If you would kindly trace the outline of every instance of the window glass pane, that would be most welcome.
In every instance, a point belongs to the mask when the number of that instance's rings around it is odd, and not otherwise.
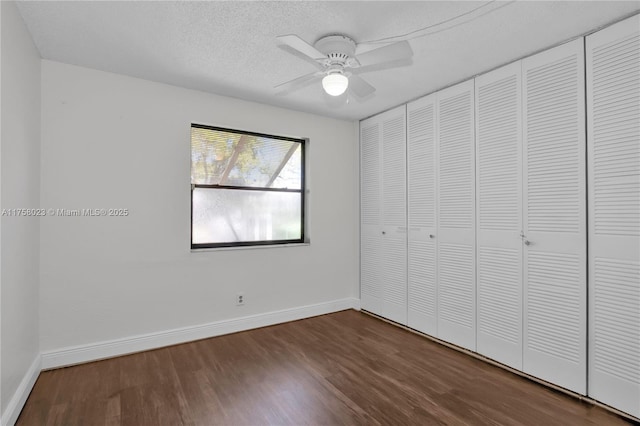
[[[220,178],[226,169],[237,144],[242,135],[236,133],[210,130],[193,127],[191,129],[191,184],[219,184]]]
[[[244,145],[240,150],[238,160],[231,170],[227,179],[220,184],[238,186],[267,187],[275,187],[273,184],[279,173],[289,159],[292,154],[300,144],[295,142],[252,136],[243,136],[247,139]],[[299,167],[295,174],[300,175]]]
[[[219,130],[192,127],[192,184],[211,184],[235,186],[266,187],[300,189],[301,175],[301,143],[253,135],[247,135]]]
[[[192,243],[195,244],[282,240],[292,240],[301,239],[301,193],[200,188],[194,188],[193,193],[193,212]]]
[[[301,179],[301,171],[302,151],[301,146],[299,143],[298,146],[278,175],[274,181],[272,187],[279,188],[300,189],[302,184]]]

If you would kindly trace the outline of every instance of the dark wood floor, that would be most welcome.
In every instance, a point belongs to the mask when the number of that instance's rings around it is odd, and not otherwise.
[[[587,404],[362,313],[353,310],[309,319],[41,373],[16,425],[215,425],[265,425],[269,424],[310,425],[364,424],[369,425],[614,425],[627,424],[624,420],[600,408]]]

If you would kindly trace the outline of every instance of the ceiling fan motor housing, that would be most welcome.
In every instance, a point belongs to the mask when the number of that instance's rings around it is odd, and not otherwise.
[[[334,65],[351,66],[350,62],[355,56],[356,44],[354,40],[344,35],[329,35],[317,40],[314,46],[317,50],[327,55],[326,65]]]

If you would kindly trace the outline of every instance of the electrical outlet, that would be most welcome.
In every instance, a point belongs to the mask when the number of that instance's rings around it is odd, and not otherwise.
[[[239,306],[244,305],[244,301],[245,301],[243,293],[238,293],[236,296],[236,305]]]

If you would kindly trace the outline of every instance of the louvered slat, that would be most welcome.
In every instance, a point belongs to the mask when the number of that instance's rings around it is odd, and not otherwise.
[[[479,86],[477,93],[478,147],[479,228],[489,230],[510,230],[518,232],[520,229],[519,176],[521,172],[519,159],[521,138],[520,111],[519,63],[509,67],[512,74],[494,82],[487,83]],[[494,74],[483,75],[483,80],[490,79]],[[482,80],[478,77],[477,84],[482,84]],[[501,68],[500,73],[504,72]]]
[[[578,115],[583,113],[578,107],[578,92],[582,90],[577,84],[576,68],[580,59],[577,53],[555,61],[549,65],[528,70],[527,75],[528,96],[527,100],[528,116],[527,138],[528,196],[527,202],[528,214],[528,227],[529,231],[552,232],[577,232],[580,224],[575,218],[579,215],[581,200],[580,186],[583,182],[579,173],[584,159],[579,157],[576,145],[583,141],[579,136],[582,130],[577,127]],[[558,145],[551,145],[547,142],[554,142]]]
[[[361,133],[361,170],[362,174],[361,181],[361,216],[362,224],[378,226],[381,221],[380,206],[381,193],[380,180],[381,182],[380,168],[379,125],[375,124],[367,127],[363,127]]]
[[[408,113],[408,153],[407,157],[409,178],[408,185],[409,211],[408,210],[409,223],[411,227],[431,228],[435,227],[435,191],[435,109],[434,96],[424,99]]]
[[[594,142],[593,157],[593,186],[595,199],[593,217],[596,235],[640,236],[640,50],[640,34],[635,34],[593,49],[592,56],[592,137]],[[621,68],[622,58],[633,60]]]
[[[382,170],[383,194],[383,225],[391,227],[406,227],[406,152],[406,146],[405,131],[406,127],[404,110],[404,106],[394,110],[392,115],[383,119],[382,126],[383,166]]]
[[[579,257],[575,255],[547,252],[531,252],[528,257],[527,267],[528,283],[527,289],[528,307],[528,320],[526,332],[528,336],[527,349],[548,354],[555,358],[563,359],[573,364],[579,364],[584,353],[581,347],[581,334],[585,333],[581,328],[581,308],[580,297],[585,290],[580,281],[580,271],[581,263]]]
[[[440,183],[439,202],[439,218],[440,226],[448,228],[473,229],[474,225],[474,180],[470,178],[469,171],[474,169],[473,158],[473,151],[469,149],[473,142],[473,93],[468,90],[447,98],[443,96],[439,99],[439,179]]]
[[[616,378],[640,386],[640,292],[638,283],[640,283],[640,262],[626,261],[604,258],[596,258],[593,267],[593,276],[594,300],[592,308],[594,325],[593,334],[594,341],[593,350],[593,369]]]
[[[406,325],[407,321],[407,247],[406,234],[387,235],[384,239],[383,254],[383,296],[384,300],[383,309],[383,316],[399,323]]]
[[[478,322],[479,334],[498,339],[513,346],[521,351],[521,291],[515,284],[521,282],[521,254],[519,250],[479,246],[478,273]],[[516,349],[514,358],[521,359],[521,354]],[[496,354],[494,358],[500,361],[503,354]],[[479,338],[479,352],[483,354],[480,350],[480,335]]]
[[[362,239],[361,258],[361,289],[363,298],[371,297],[375,299],[382,299],[383,296],[382,291],[379,262],[382,257],[382,245],[380,236],[363,235]]]
[[[413,328],[426,332],[421,328],[426,328],[430,329],[428,333],[435,334],[436,298],[436,270],[434,266],[436,261],[436,256],[435,245],[429,241],[415,240],[408,243],[409,262],[409,274],[408,279],[409,295],[408,299],[409,317],[409,325]],[[411,316],[412,312],[424,315],[430,320],[428,325],[419,326],[411,321]]]
[[[474,329],[475,295],[474,288],[468,284],[473,281],[473,272],[469,266],[473,261],[473,247],[468,245],[440,243],[438,252],[439,258],[439,316],[444,322],[455,324],[466,329]],[[459,342],[454,337],[451,341],[462,345],[467,342]]]
[[[640,16],[635,16],[587,37],[587,87],[589,207],[589,298],[589,396],[640,418]]]

